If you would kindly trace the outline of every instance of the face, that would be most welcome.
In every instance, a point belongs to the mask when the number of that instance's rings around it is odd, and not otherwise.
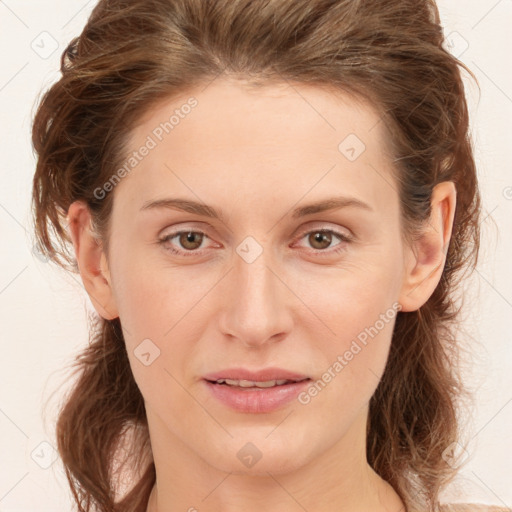
[[[395,318],[403,292],[405,252],[400,229],[400,208],[382,123],[376,110],[346,95],[304,85],[270,85],[258,90],[219,78],[203,90],[197,89],[158,105],[132,130],[130,170],[115,188],[107,271],[114,307],[121,320],[132,371],[144,398],[151,434],[223,471],[260,473],[285,471],[304,465],[341,443],[353,442],[364,431],[368,405],[385,368]],[[257,398],[258,390],[225,390],[227,384],[209,384],[204,376],[237,367],[257,372],[272,366],[309,378],[306,383],[289,385],[291,400],[269,406],[279,394],[274,388]],[[210,207],[204,211],[181,208],[167,199],[195,202]],[[232,400],[242,400],[246,407],[236,408],[218,397],[220,385]],[[246,454],[263,456],[254,467],[242,464],[240,456]],[[340,201],[334,209],[304,208],[330,200]]]

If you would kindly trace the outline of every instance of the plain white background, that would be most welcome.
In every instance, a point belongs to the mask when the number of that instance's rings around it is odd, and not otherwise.
[[[30,213],[31,185],[35,163],[30,141],[30,126],[36,100],[41,90],[58,79],[60,54],[69,40],[80,32],[95,2],[82,0],[38,1],[0,0],[0,43],[2,59],[0,75],[1,141],[0,235],[0,329],[1,335],[0,376],[0,512],[68,512],[71,508],[71,499],[60,461],[55,457],[53,433],[56,404],[70,383],[68,366],[74,357],[87,343],[87,312],[91,306],[79,279],[56,269],[33,255]],[[475,390],[476,408],[467,421],[468,461],[457,479],[444,494],[444,501],[484,503],[512,507],[512,439],[510,435],[512,420],[512,348],[509,320],[512,316],[512,272],[510,266],[512,251],[512,181],[511,163],[512,75],[509,62],[509,51],[511,44],[512,0],[443,0],[438,4],[451,51],[472,69],[479,80],[481,92],[466,80],[472,130],[484,206],[481,261],[472,279],[467,281],[465,296],[466,311],[462,344],[473,352],[473,363],[465,373],[466,384]]]

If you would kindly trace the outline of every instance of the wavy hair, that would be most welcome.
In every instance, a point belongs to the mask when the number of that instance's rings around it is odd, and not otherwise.
[[[93,192],[111,177],[124,160],[130,133],[142,115],[163,100],[224,75],[258,85],[284,81],[330,87],[367,101],[378,110],[389,134],[400,198],[403,235],[412,241],[429,217],[432,188],[441,181],[454,181],[458,195],[452,234],[440,283],[426,303],[416,311],[398,313],[386,369],[370,403],[367,431],[367,459],[372,468],[395,489],[409,509],[439,510],[439,493],[454,477],[458,469],[445,460],[444,452],[463,437],[458,410],[468,393],[461,379],[461,348],[456,332],[461,306],[456,304],[456,290],[467,270],[473,270],[478,259],[480,200],[461,70],[472,72],[446,50],[435,0],[99,0],[80,35],[72,40],[61,56],[61,78],[44,92],[39,102],[32,126],[32,141],[37,157],[32,194],[33,223],[40,253],[69,272],[79,272],[65,224],[68,207],[76,200],[86,201],[107,255],[113,193],[99,200]],[[90,327],[90,343],[74,361],[77,379],[60,407],[56,429],[57,446],[79,512],[145,512],[155,476],[143,399],[130,370],[119,317],[109,321],[99,317]],[[135,476],[122,494],[117,482],[120,446],[133,456],[129,465]]]

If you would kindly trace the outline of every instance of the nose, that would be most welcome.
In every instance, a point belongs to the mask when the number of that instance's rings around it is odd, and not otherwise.
[[[286,284],[286,277],[271,255],[269,250],[263,250],[253,261],[245,256],[243,252],[235,253],[233,266],[225,278],[224,285],[220,291],[221,295],[220,314],[220,327],[222,334],[239,341],[250,347],[257,347],[272,342],[281,340],[290,332],[292,325],[292,312],[293,302],[298,300]]]

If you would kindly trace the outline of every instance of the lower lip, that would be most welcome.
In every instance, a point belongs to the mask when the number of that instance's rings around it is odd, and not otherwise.
[[[274,411],[282,407],[295,399],[299,393],[303,390],[310,384],[311,380],[307,380],[268,388],[248,388],[244,389],[239,387],[230,386],[223,384],[216,384],[209,381],[204,381],[215,397],[224,404],[240,412],[253,413],[265,413]]]

